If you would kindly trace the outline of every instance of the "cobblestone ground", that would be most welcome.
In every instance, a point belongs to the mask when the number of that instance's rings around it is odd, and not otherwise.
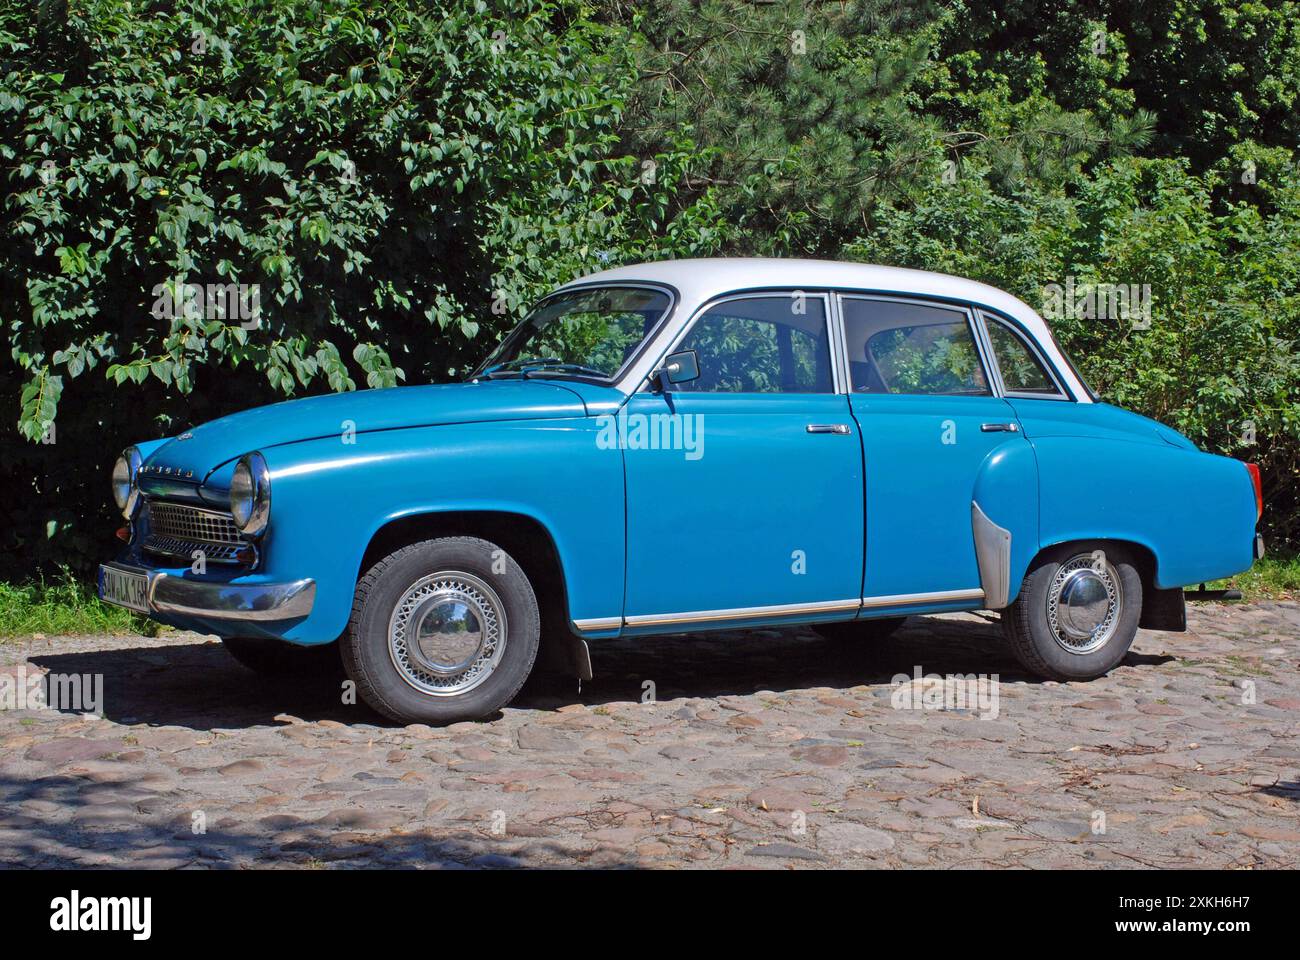
[[[596,678],[579,693],[573,681],[537,683],[495,720],[437,728],[389,725],[361,706],[345,706],[333,680],[274,684],[244,671],[214,640],[193,635],[25,639],[0,644],[0,673],[103,674],[103,717],[18,708],[0,711],[0,863],[10,866],[162,866],[169,867],[346,866],[493,867],[514,865],[815,868],[824,866],[1049,867],[1295,867],[1300,848],[1300,604],[1193,605],[1188,634],[1142,633],[1122,666],[1092,684],[1058,684],[1027,679],[1001,648],[997,627],[977,614],[913,619],[892,639],[874,646],[826,640],[809,631],[765,631],[614,643],[592,649]],[[926,701],[924,683],[894,684],[891,677],[923,673],[1000,675],[998,698],[967,709],[896,708]],[[646,681],[654,683],[657,702],[641,703]]]

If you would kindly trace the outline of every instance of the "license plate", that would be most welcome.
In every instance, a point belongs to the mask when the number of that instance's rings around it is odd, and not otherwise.
[[[107,602],[144,613],[148,613],[148,578],[146,574],[133,572],[110,566],[100,566],[100,597]]]

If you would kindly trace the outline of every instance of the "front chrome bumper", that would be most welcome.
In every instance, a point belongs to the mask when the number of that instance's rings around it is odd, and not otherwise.
[[[148,577],[147,596],[148,612],[172,616],[186,616],[217,620],[250,621],[277,621],[301,618],[309,615],[314,605],[316,585],[312,578],[280,583],[248,583],[242,584],[192,580],[122,563],[109,563],[101,566]],[[97,593],[105,599],[101,574]]]

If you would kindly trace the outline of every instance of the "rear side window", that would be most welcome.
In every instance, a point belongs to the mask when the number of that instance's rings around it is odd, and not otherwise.
[[[986,396],[992,394],[965,311],[934,305],[847,297],[841,300],[853,391],[861,393]]]
[[[1006,393],[1054,397],[1062,396],[1061,391],[1036,353],[1018,332],[996,318],[983,314],[996,361]]]

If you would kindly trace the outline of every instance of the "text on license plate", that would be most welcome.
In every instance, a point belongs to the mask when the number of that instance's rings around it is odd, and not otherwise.
[[[146,575],[130,572],[103,565],[100,569],[101,598],[105,601],[141,612],[148,612],[148,579]]]

